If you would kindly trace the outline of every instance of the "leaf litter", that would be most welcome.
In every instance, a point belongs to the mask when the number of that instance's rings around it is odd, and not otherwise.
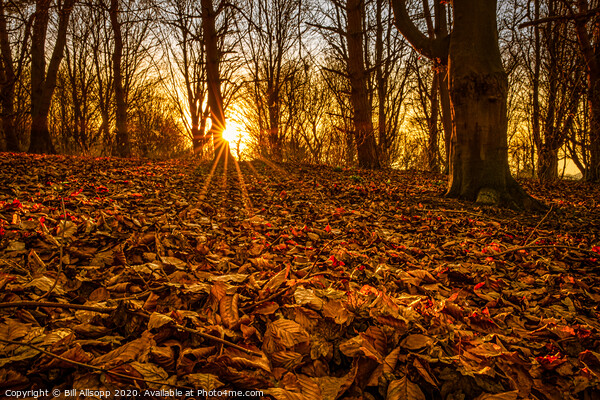
[[[600,396],[600,324],[599,319],[600,189],[582,182],[561,182],[543,186],[533,181],[523,181],[528,191],[550,206],[546,213],[532,214],[480,206],[441,197],[447,182],[444,176],[414,171],[368,171],[297,164],[276,165],[259,161],[214,167],[189,160],[157,161],[126,159],[2,154],[0,158],[0,390],[50,389],[110,390],[112,399],[116,389],[167,390],[174,388],[212,390],[260,390],[264,396],[280,400],[389,399],[591,399]]]

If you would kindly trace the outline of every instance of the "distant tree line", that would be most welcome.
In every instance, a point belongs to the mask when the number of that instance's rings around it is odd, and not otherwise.
[[[461,146],[469,146],[456,131],[470,119],[455,109],[460,100],[451,80],[452,38],[463,34],[455,16],[475,1],[465,0],[345,0],[165,0],[0,0],[0,150],[71,154],[168,157],[194,152],[200,157],[212,157],[229,115],[235,113],[248,131],[247,157],[262,157],[277,161],[298,161],[370,168],[397,167],[452,173],[453,160]],[[498,25],[497,36],[503,71],[506,75],[506,127],[499,145],[513,174],[551,180],[559,178],[568,159],[588,181],[600,179],[600,7],[595,0],[507,0],[494,8],[477,9],[478,17],[492,13]],[[476,55],[468,63],[482,58]]]

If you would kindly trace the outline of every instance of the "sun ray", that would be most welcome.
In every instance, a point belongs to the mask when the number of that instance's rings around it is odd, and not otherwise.
[[[214,174],[215,170],[224,148],[224,146],[221,146],[221,148],[217,156],[214,160],[210,170],[209,173],[206,178],[202,189],[199,197],[200,201],[204,201],[211,181]]]
[[[229,158],[227,152],[229,151],[227,143],[222,143],[220,147],[221,147],[221,152],[224,153],[223,156],[224,157],[223,164],[223,168],[221,180],[221,188],[224,192],[225,191],[227,187],[227,182],[228,164]]]
[[[244,179],[243,174],[241,171],[238,161],[234,159],[234,163],[237,173],[239,186],[242,193],[242,200],[249,217],[254,215],[253,207],[250,199]]]
[[[285,177],[287,177],[291,174],[287,171],[286,171],[271,161],[259,155],[258,157],[257,155],[257,159],[265,163],[266,164],[279,174]]]

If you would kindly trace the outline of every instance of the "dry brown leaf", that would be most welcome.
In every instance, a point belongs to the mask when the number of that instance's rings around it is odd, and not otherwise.
[[[289,274],[290,269],[290,265],[287,263],[286,267],[276,274],[266,283],[262,289],[261,294],[262,295],[266,294],[271,293],[277,289],[286,282]]]
[[[92,365],[101,366],[105,368],[131,361],[143,361],[146,357],[150,349],[154,344],[153,335],[145,331],[141,338],[128,342],[121,346],[103,355],[92,360],[90,364]]]
[[[220,314],[223,323],[230,329],[234,327],[239,321],[238,304],[239,295],[236,294],[232,296],[228,295],[221,298],[221,300],[219,304]]]
[[[275,366],[276,365],[282,367],[288,370],[292,370],[298,366],[302,363],[303,355],[292,351],[281,351],[271,354],[271,358]]]
[[[148,322],[148,330],[157,329],[161,327],[171,323],[174,322],[173,318],[163,314],[155,312],[153,312],[150,316]]]
[[[425,335],[419,334],[411,334],[402,340],[400,344],[401,347],[411,350],[418,350],[429,346],[435,342],[435,339]]]
[[[336,324],[342,325],[349,321],[351,315],[345,307],[343,302],[339,300],[331,300],[326,303],[323,308],[323,316],[330,318],[334,320]]]
[[[412,382],[405,376],[400,379],[391,382],[388,387],[386,399],[389,400],[427,400],[424,394],[418,385]]]
[[[317,311],[322,309],[324,302],[318,297],[314,293],[313,289],[307,289],[302,286],[298,286],[294,292],[294,296],[296,303],[303,306],[307,306]]]
[[[500,393],[493,394],[489,393],[483,393],[474,400],[516,400],[518,397],[518,392],[516,389],[515,391]]]

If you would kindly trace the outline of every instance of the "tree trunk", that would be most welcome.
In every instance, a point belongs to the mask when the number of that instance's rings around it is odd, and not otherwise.
[[[450,168],[450,163],[451,143],[453,122],[452,119],[452,114],[449,90],[448,71],[446,65],[439,65],[440,70],[438,77],[441,110],[443,131],[444,131],[445,158],[444,163],[444,173],[448,175]]]
[[[388,134],[387,129],[386,106],[385,102],[388,92],[387,82],[384,75],[384,59],[383,54],[384,46],[383,29],[384,25],[382,19],[384,0],[376,0],[376,23],[375,46],[375,64],[376,86],[378,109],[378,149],[379,159],[382,166],[390,167],[390,160],[387,139]]]
[[[585,179],[589,181],[596,182],[600,181],[600,74],[594,74],[590,73],[588,79],[589,91],[588,98],[590,118],[589,149],[589,165],[586,171]]]
[[[364,12],[364,0],[347,0],[346,6],[347,18],[348,73],[351,87],[351,102],[353,109],[354,134],[357,150],[359,167],[366,168],[380,168],[372,121],[372,112],[367,89],[367,74],[364,61],[363,50],[362,16]]]
[[[551,148],[548,146],[538,149],[538,156],[537,175],[538,179],[545,182],[549,182],[554,181],[558,179],[558,148]]]
[[[213,7],[212,0],[201,0],[202,14],[202,24],[207,63],[206,64],[208,95],[208,104],[210,108],[211,116],[211,132],[215,149],[215,158],[220,156],[221,152],[226,157],[233,160],[228,143],[223,138],[223,133],[226,127],[222,97],[220,85],[220,77],[219,68],[220,56],[217,44],[218,37],[215,26],[215,20],[216,16]]]
[[[59,19],[55,45],[46,72],[46,57],[45,46],[51,0],[36,0],[35,20],[33,26],[31,50],[31,113],[32,121],[29,150],[30,153],[55,153],[48,127],[48,115],[52,98],[56,84],[58,70],[63,57],[69,18],[74,4],[74,0],[66,0],[59,10]]]
[[[510,174],[508,162],[507,127],[507,107],[508,79],[503,67],[499,48],[496,21],[496,1],[464,0],[455,0],[453,4],[454,16],[454,28],[451,35],[449,53],[450,96],[454,113],[453,139],[453,149],[448,196],[477,201],[484,204],[501,204],[517,207],[532,208],[536,202],[524,192]]]
[[[5,144],[5,150],[11,152],[20,152],[19,140],[16,134],[14,123],[14,84],[8,82],[0,88],[0,104],[2,108],[2,112],[1,116],[2,120],[2,130],[4,134]],[[6,75],[0,77],[4,82],[6,78]]]
[[[114,47],[112,55],[112,62],[114,81],[114,89],[116,108],[116,121],[115,146],[116,154],[121,157],[131,157],[131,144],[128,130],[127,113],[127,105],[126,96],[123,84],[122,67],[123,40],[122,36],[121,25],[118,19],[119,9],[119,0],[111,0],[109,15],[114,37]]]
[[[32,121],[29,147],[28,152],[33,153],[55,153],[47,125],[47,117],[49,105],[45,93],[45,80],[46,70],[45,47],[47,29],[49,17],[50,0],[37,0],[33,29],[31,49],[31,115]],[[47,102],[48,107],[44,106]]]
[[[439,146],[438,142],[439,138],[438,121],[438,90],[439,86],[438,81],[441,78],[439,72],[434,63],[433,70],[433,77],[430,92],[430,115],[428,121],[428,131],[429,135],[428,140],[428,165],[429,171],[438,173],[440,169],[439,158],[438,156],[439,152]]]
[[[282,150],[282,146],[279,129],[280,117],[279,118],[280,106],[279,89],[278,76],[273,76],[276,74],[271,74],[271,79],[269,79],[267,87],[267,106],[269,122],[269,130],[268,134],[269,146],[271,154],[271,158],[275,161],[281,162],[283,158]]]
[[[5,151],[18,152],[20,151],[19,141],[15,131],[14,122],[14,107],[16,78],[13,63],[12,52],[9,37],[4,9],[4,1],[0,0],[0,50],[1,54],[0,71],[0,105],[2,108],[2,130],[4,134],[5,144]]]
[[[595,182],[600,181],[600,40],[593,43],[584,19],[574,19],[579,45],[586,64],[588,83],[589,130],[589,162],[586,166],[585,175],[586,180]],[[588,1],[584,0],[576,0],[579,12],[587,12],[589,8]],[[596,18],[592,26],[597,33],[600,28],[600,21]]]
[[[443,59],[435,58],[434,63],[437,74],[437,81],[441,112],[441,118],[444,135],[445,155],[443,172],[448,175],[450,168],[450,152],[452,132],[452,114],[449,90],[448,71],[446,63],[447,59]],[[443,39],[448,37],[448,25],[446,11],[442,0],[436,0],[434,3],[434,10],[435,14],[434,35],[436,39]]]

